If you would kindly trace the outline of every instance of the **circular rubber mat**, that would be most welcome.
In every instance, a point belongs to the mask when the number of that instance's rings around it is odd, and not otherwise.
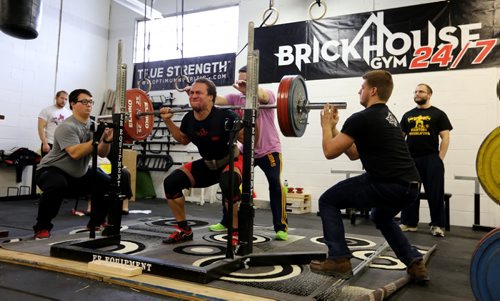
[[[213,245],[203,245],[199,244],[197,245],[180,246],[175,248],[174,247],[174,252],[185,255],[202,256],[216,256],[225,254],[226,248],[224,247]]]
[[[167,219],[162,219],[149,223],[156,226],[169,226],[173,227],[173,226],[177,225],[177,223],[174,218],[169,218]],[[208,222],[203,221],[199,220],[188,220],[188,225],[194,228],[208,225]]]
[[[376,246],[375,242],[357,237],[352,237],[346,236],[345,239],[348,247],[352,250],[370,248]],[[324,243],[324,239],[323,235],[318,237],[311,237],[310,241],[317,244],[326,244]]]

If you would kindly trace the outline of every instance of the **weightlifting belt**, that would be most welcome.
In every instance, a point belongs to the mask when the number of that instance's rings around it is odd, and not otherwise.
[[[207,167],[211,170],[216,170],[225,166],[230,163],[229,162],[230,159],[230,155],[229,152],[226,156],[220,159],[208,160],[205,159],[204,161]],[[233,149],[233,158],[237,158],[239,154],[240,153],[238,148],[235,146]]]

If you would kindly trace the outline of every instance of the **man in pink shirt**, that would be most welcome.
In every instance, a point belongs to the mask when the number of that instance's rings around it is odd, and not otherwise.
[[[257,122],[260,130],[256,144],[254,156],[254,165],[259,166],[265,174],[269,184],[270,204],[273,216],[273,223],[276,234],[275,240],[288,240],[288,226],[286,208],[286,197],[283,193],[282,181],[281,180],[282,162],[281,145],[277,129],[275,125],[275,110],[269,109],[263,109],[258,111]],[[238,79],[232,86],[240,92],[233,93],[223,96],[217,96],[216,101],[216,105],[239,105],[244,106],[246,101],[246,65],[240,69]],[[260,104],[276,104],[276,96],[269,90],[258,87],[258,100]],[[209,226],[210,231],[226,231],[227,217],[223,208],[223,216],[220,223]]]

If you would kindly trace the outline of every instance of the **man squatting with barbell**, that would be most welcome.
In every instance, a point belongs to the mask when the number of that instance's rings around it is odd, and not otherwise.
[[[240,189],[243,157],[235,144],[231,149],[234,156],[234,171],[229,170],[230,150],[229,146],[231,133],[226,130],[226,123],[231,124],[237,123],[239,118],[233,110],[226,110],[215,107],[215,101],[217,96],[215,83],[205,78],[198,78],[189,89],[189,102],[192,110],[185,114],[179,127],[172,120],[173,113],[171,108],[165,107],[160,109],[161,117],[175,140],[184,145],[192,143],[198,148],[201,158],[183,165],[165,178],[163,185],[168,204],[177,222],[176,229],[171,235],[163,240],[164,243],[169,244],[193,240],[193,232],[186,219],[185,206],[185,198],[182,189],[207,187],[219,183],[226,206],[233,205],[233,230],[232,245],[236,246],[238,242],[238,203],[241,197]],[[231,188],[229,185],[231,176],[233,179],[233,200],[229,201]],[[238,141],[243,142],[243,128],[238,131],[237,136]]]

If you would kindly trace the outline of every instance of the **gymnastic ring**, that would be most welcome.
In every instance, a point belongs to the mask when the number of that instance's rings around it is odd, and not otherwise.
[[[313,20],[318,20],[324,17],[327,11],[327,6],[326,1],[322,0],[318,1],[314,1],[310,4],[309,9],[309,15],[312,21]],[[324,5],[324,10],[322,14],[318,17],[314,18],[312,15],[312,8],[313,8],[316,3],[318,6],[318,7],[322,5],[320,4]]]
[[[174,82],[175,88],[177,91],[181,92],[185,92],[184,88],[179,88],[179,83],[182,79],[188,86],[190,84],[189,79],[186,75],[181,75],[177,77]]]
[[[274,13],[272,12],[276,12],[276,17],[273,21],[269,23],[265,22],[264,25],[269,26],[275,25],[279,18],[279,12],[276,8],[272,7],[270,7],[264,12],[262,17],[265,21],[267,17],[266,13],[270,12],[270,16]]]
[[[146,78],[145,78],[137,81],[137,87],[142,90],[146,93],[148,93],[150,92],[152,87],[152,83],[150,79]],[[143,85],[144,83],[146,88],[147,87],[145,90],[141,88],[143,87]]]

